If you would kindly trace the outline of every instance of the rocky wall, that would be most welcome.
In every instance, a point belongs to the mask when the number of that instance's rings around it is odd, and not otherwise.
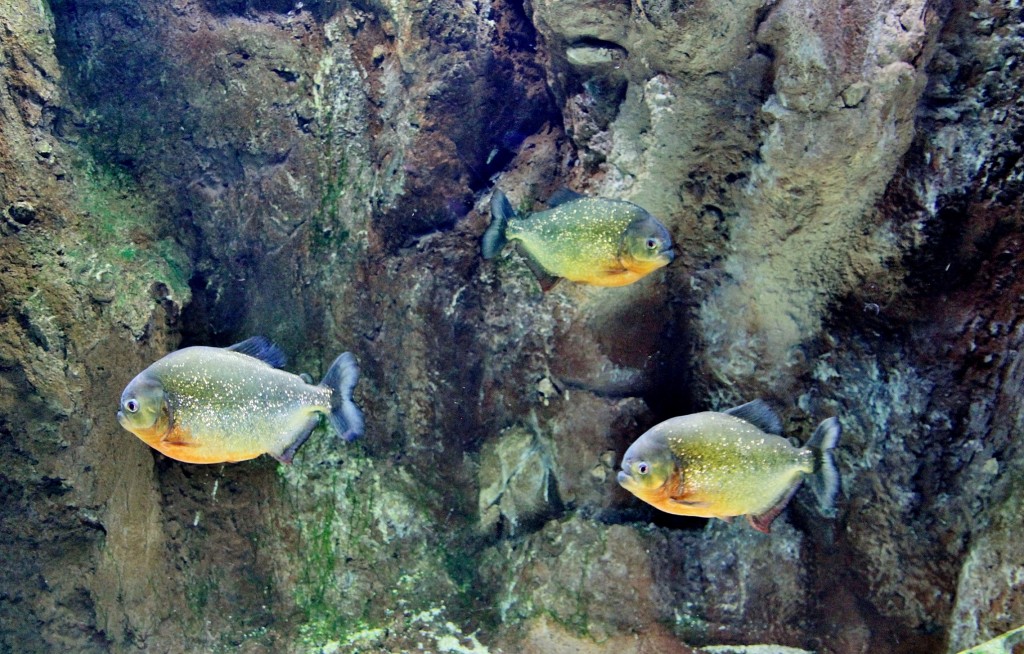
[[[441,2],[10,0],[0,13],[0,442],[3,454],[0,548],[11,574],[0,585],[0,651],[159,651],[342,652],[687,652],[764,643],[824,653],[959,651],[1022,624],[1015,516],[1020,500],[1020,157],[1020,10],[1011,2],[781,0],[733,3],[621,0]],[[368,416],[365,440],[342,445],[321,429],[288,467],[268,460],[217,466],[189,466],[158,455],[118,426],[113,416],[119,389],[147,363],[184,344],[228,345],[258,332],[276,340],[291,357],[287,369],[319,377],[338,351],[352,350],[363,368],[356,398]],[[668,416],[735,404],[761,395],[779,407],[789,434],[805,439],[825,416],[838,415],[846,432],[838,454],[844,487],[835,518],[825,519],[801,493],[767,536],[735,524],[671,517],[642,505],[613,481],[620,454],[645,428]],[[627,288],[597,289],[564,283],[544,294],[516,252],[484,262],[478,252],[491,188],[502,188],[518,209],[535,208],[562,186],[641,203],[670,227],[683,252],[675,264]]]

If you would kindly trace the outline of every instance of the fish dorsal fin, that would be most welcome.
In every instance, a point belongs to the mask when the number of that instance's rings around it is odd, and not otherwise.
[[[548,207],[552,208],[577,200],[586,198],[586,196],[566,188],[561,188],[550,197],[547,202]]]
[[[782,435],[782,427],[781,420],[772,408],[763,399],[757,399],[723,412],[749,422],[765,433],[777,435]]]
[[[227,348],[225,349],[255,358],[269,365],[274,368],[282,368],[286,363],[286,356],[275,344],[265,337],[261,336],[255,336]]]

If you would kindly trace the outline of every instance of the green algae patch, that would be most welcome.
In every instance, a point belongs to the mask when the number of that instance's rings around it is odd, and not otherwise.
[[[384,651],[430,651],[449,654],[490,654],[488,647],[480,642],[475,632],[467,634],[458,626],[445,618],[447,610],[443,605],[408,614],[383,626],[361,625],[348,632],[326,640],[305,640],[299,650],[311,654],[377,654]]]
[[[170,235],[168,219],[157,202],[147,197],[125,170],[112,165],[104,165],[88,160],[78,165],[76,180],[77,220],[73,229],[62,235],[65,239],[60,250],[60,265],[72,271],[72,279],[85,287],[93,301],[106,306],[117,320],[129,327],[135,337],[142,336],[149,321],[155,301],[169,301],[183,307],[191,297],[188,281],[192,265],[182,245]]]
[[[312,436],[291,466],[280,466],[277,473],[295,537],[289,548],[280,550],[279,569],[288,571],[287,587],[300,622],[294,634],[299,651],[379,652],[384,637],[390,647],[397,633],[419,633],[412,625],[418,616],[445,605],[447,599],[458,595],[458,586],[451,580],[442,554],[444,534],[438,535],[432,515],[419,502],[416,482],[407,470],[390,462],[381,462],[367,455],[358,444],[343,444],[319,431]]]
[[[319,205],[311,218],[311,247],[315,256],[332,256],[337,253],[362,247],[361,233],[365,226],[361,217],[371,214],[371,196],[375,193],[374,172],[368,162],[372,159],[365,143],[356,136],[366,131],[365,112],[361,93],[353,93],[363,85],[350,54],[344,47],[324,53],[312,78],[312,107],[319,130],[322,152],[316,173],[320,190]],[[336,27],[327,26],[329,34]]]

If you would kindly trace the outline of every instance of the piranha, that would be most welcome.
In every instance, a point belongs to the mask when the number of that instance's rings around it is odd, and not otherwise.
[[[719,518],[729,521],[734,516],[745,515],[754,528],[765,533],[795,493],[804,478],[808,478],[823,514],[831,516],[840,478],[832,455],[842,432],[836,417],[823,420],[802,449],[795,447],[781,435],[781,421],[768,404],[759,399],[723,412],[703,412],[672,418],[655,426],[643,434],[627,449],[617,476],[619,484],[642,500],[663,511],[678,515]]]
[[[312,385],[309,379],[280,370],[286,359],[279,348],[263,337],[254,337],[227,348],[196,346],[172,352],[146,368],[127,385],[121,396],[117,418],[121,425],[153,448],[174,459],[190,463],[218,463],[248,460],[265,453],[289,464],[299,447],[305,442],[324,414],[339,437],[349,442],[363,433],[363,416],[351,397],[360,372],[354,356],[347,351],[336,358],[319,385]]]
[[[558,192],[548,202],[549,209],[526,215],[517,215],[504,193],[496,188],[491,199],[492,221],[482,237],[482,254],[485,259],[495,258],[509,241],[517,241],[520,249],[544,290],[549,290],[561,277],[576,282],[608,287],[628,285],[671,263],[674,258],[674,247],[671,235],[662,223],[640,206],[627,201],[587,197],[565,189]]]

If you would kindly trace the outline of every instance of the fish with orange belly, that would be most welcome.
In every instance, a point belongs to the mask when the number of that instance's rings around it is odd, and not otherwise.
[[[482,253],[485,259],[493,259],[510,240],[516,242],[543,290],[547,291],[561,278],[580,283],[609,287],[628,285],[671,263],[675,256],[672,238],[665,226],[643,208],[631,202],[586,196],[564,189],[555,194],[548,202],[549,209],[526,215],[517,215],[504,193],[496,188],[491,199],[492,222],[482,237]]]
[[[833,417],[822,422],[803,448],[795,447],[781,435],[781,422],[766,402],[755,400],[724,412],[704,412],[673,418],[657,425],[640,436],[626,451],[618,475],[619,484],[642,500],[663,511],[679,515],[725,519],[744,514],[755,529],[768,533],[772,522],[783,510],[804,479],[808,479],[824,515],[831,515],[840,482],[832,452],[841,436],[840,423]]]
[[[332,363],[320,385],[311,385],[304,378],[279,369],[286,362],[283,353],[265,337],[254,337],[228,348],[198,346],[183,348],[162,358],[135,377],[122,392],[117,419],[122,426],[155,449],[172,458],[189,463],[218,463],[248,460],[266,453],[287,464],[325,415],[337,435],[349,442],[363,433],[363,415],[351,398],[360,371],[352,354],[345,352]]]

